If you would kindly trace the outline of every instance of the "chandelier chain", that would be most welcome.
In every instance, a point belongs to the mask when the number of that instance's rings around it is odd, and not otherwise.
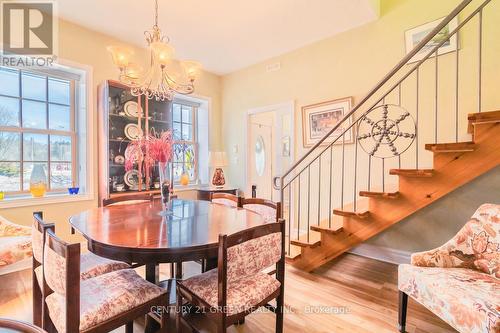
[[[158,0],[155,0],[155,25],[157,28],[158,24]]]

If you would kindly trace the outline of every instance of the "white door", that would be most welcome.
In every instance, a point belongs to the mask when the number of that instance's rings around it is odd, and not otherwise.
[[[250,171],[249,176],[250,177],[249,181],[251,185],[255,185],[257,190],[257,197],[272,200],[273,188],[272,189],[273,166],[273,131],[271,126],[259,123],[251,122],[250,125],[250,132],[248,150],[249,148],[249,163],[248,167]]]
[[[247,185],[246,196],[250,198],[252,185],[256,186],[256,197],[277,201],[281,200],[279,190],[273,189],[273,178],[281,176],[289,167],[293,162],[294,155],[293,138],[294,129],[293,122],[293,117],[294,107],[293,102],[285,103],[249,110],[247,120],[247,146],[246,150],[247,172]]]

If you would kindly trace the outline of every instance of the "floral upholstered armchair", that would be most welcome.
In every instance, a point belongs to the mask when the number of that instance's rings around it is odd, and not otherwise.
[[[31,263],[28,259],[32,257],[31,232],[31,228],[29,227],[18,225],[11,222],[0,216],[0,275],[21,269],[27,268]],[[17,268],[13,266],[19,266]]]
[[[500,332],[500,205],[484,204],[478,208],[470,220],[452,239],[442,246],[432,250],[413,254],[411,258],[411,265],[399,265],[399,271],[398,282],[400,293],[399,326],[400,332],[405,332],[407,301],[409,295],[460,332],[465,333],[473,333]]]

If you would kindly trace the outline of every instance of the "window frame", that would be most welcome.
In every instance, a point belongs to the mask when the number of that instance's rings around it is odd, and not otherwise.
[[[0,132],[19,133],[19,160],[2,160],[1,163],[19,163],[19,177],[20,185],[17,191],[6,191],[0,188],[6,195],[21,195],[30,193],[29,189],[24,190],[24,163],[43,163],[47,165],[47,194],[54,194],[67,192],[67,188],[60,188],[52,189],[51,182],[51,164],[62,163],[71,164],[71,186],[79,186],[78,164],[79,164],[77,148],[79,144],[78,139],[76,110],[79,109],[78,100],[78,92],[77,88],[80,84],[80,78],[64,71],[54,69],[46,70],[39,70],[33,69],[27,70],[5,66],[0,68],[18,72],[19,95],[15,96],[0,94],[0,97],[14,98],[18,100],[19,105],[18,126],[6,126],[0,125]],[[47,135],[47,160],[43,161],[25,161],[24,156],[24,135],[28,133],[33,134]],[[46,129],[41,129],[35,128],[23,127],[23,101],[27,101],[40,102],[45,104],[45,113]],[[44,101],[23,97],[22,78],[23,72],[29,75],[44,76],[46,89]],[[71,138],[71,161],[51,161],[51,136],[63,136]],[[68,131],[50,129],[50,117],[49,106],[52,105],[69,107],[70,115],[69,122],[70,127]],[[69,105],[49,101],[49,83],[50,79],[69,81],[70,96]]]
[[[182,139],[182,124],[188,124],[191,126],[192,130],[191,140],[175,140],[175,136],[173,132],[174,145],[179,144],[186,144],[194,146],[194,168],[193,179],[189,179],[189,184],[194,185],[199,184],[199,164],[198,129],[198,110],[201,104],[192,102],[179,98],[175,98],[172,102],[172,132],[174,128],[174,123],[180,124],[181,130],[180,134]],[[182,113],[182,106],[187,106],[191,108],[191,123],[183,122]],[[180,121],[174,121],[174,105],[176,104],[181,106],[180,114],[181,116]],[[184,165],[186,164],[185,160],[185,156],[183,154],[183,162],[176,162],[172,161],[174,170],[176,164]],[[174,185],[180,185],[180,179],[174,179]]]

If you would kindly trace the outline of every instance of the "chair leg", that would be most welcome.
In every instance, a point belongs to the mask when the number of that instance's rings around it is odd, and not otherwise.
[[[281,290],[280,295],[277,297],[276,302],[276,309],[275,313],[276,317],[276,330],[275,328],[276,333],[281,333],[283,332],[284,312],[284,295],[283,290]]]
[[[405,292],[399,291],[399,311],[398,324],[398,328],[399,332],[404,333],[406,332],[406,320],[407,312],[408,296]]]
[[[175,316],[176,328],[176,332],[182,332],[181,324],[182,308],[182,297],[180,293],[178,288],[176,291],[176,301]]]
[[[39,327],[42,327],[42,323],[43,315],[42,311],[43,307],[42,302],[42,295],[39,284],[36,277],[34,273],[33,274],[33,282],[32,286],[33,290],[32,296],[33,312],[33,317],[32,319],[34,324]]]
[[[133,333],[133,321],[129,321],[131,322],[126,323],[125,330],[126,333]]]

